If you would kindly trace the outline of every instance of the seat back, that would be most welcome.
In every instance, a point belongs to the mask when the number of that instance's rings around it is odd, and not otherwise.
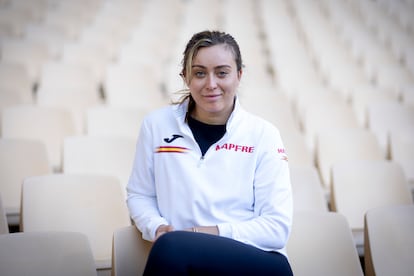
[[[410,128],[406,128],[402,130],[391,133],[390,138],[390,154],[391,160],[395,161],[401,165],[404,171],[406,177],[411,186],[412,191],[414,192],[414,125]]]
[[[375,134],[384,153],[388,158],[389,154],[389,137],[392,133],[412,127],[414,124],[414,108],[403,104],[399,102],[391,102],[375,103],[369,104],[367,109],[368,115],[368,126],[371,131]]]
[[[63,165],[63,173],[87,173],[109,175],[114,176],[118,178],[123,192],[125,193],[127,184],[130,174],[132,168],[135,151],[136,139],[127,137],[93,136],[73,136],[65,138],[64,142]]]
[[[127,107],[134,107],[150,109],[157,108],[168,104],[168,99],[166,99],[162,93],[161,86],[152,70],[141,66],[131,65],[123,65],[115,64],[107,67],[106,76],[103,82],[107,103],[112,106]]]
[[[0,141],[0,192],[3,198],[3,205],[10,225],[18,225],[19,221],[21,200],[21,188],[23,181],[26,177],[46,174],[52,172],[50,164],[48,159],[46,147],[42,142],[22,139],[12,139],[2,138]]]
[[[345,217],[340,214],[331,212],[322,213],[320,212],[302,212],[295,214],[293,222],[291,235],[287,245],[287,251],[293,272],[295,276],[310,275],[363,275],[362,268],[354,244],[351,231]]]
[[[7,234],[9,233],[8,224],[5,211],[3,205],[1,195],[0,193],[0,235],[3,234]]]
[[[384,160],[360,160],[340,163],[333,166],[333,177],[331,199],[332,209],[344,215],[348,220],[352,230],[363,230],[364,226],[364,215],[370,209],[383,206],[395,204],[412,204],[413,202],[408,185],[401,167],[397,163]]]
[[[87,238],[84,234],[71,232],[43,232],[23,233],[13,233],[5,235],[0,235],[0,275],[17,276],[21,275],[48,276],[60,275],[65,276],[96,276],[97,274],[91,249]]]
[[[151,249],[152,243],[142,239],[142,235],[134,225],[124,227],[116,230],[113,236],[112,259],[112,276],[142,275],[144,270],[150,249]]]
[[[360,128],[340,128],[336,129],[331,129],[319,132],[317,136],[316,157],[316,162],[319,169],[323,185],[328,190],[331,185],[331,172],[332,166],[336,163],[351,160],[383,160],[384,158],[380,147],[374,134],[368,130]]]
[[[118,180],[114,177],[99,175],[56,174],[41,176],[25,178],[22,189],[22,217],[21,230],[25,232],[46,231],[70,231],[83,233],[88,237],[94,257],[97,269],[102,270],[111,270],[111,264],[112,238],[114,230],[131,224],[127,207]]]
[[[72,116],[68,111],[56,108],[49,108],[32,105],[21,105],[7,108],[3,110],[2,123],[2,134],[4,138],[14,138],[39,140],[45,143],[47,150],[49,159],[53,169],[58,171],[61,169],[61,165],[63,138],[69,135],[74,135],[75,131],[75,127]]]
[[[328,212],[328,206],[324,191],[319,177],[317,169],[313,166],[299,166],[292,165],[290,168],[290,173],[294,206],[295,212],[300,211],[317,211]]]
[[[368,211],[365,216],[365,271],[367,276],[380,275],[412,275],[414,268],[413,256],[414,248],[414,205],[397,205],[375,208]]]
[[[133,108],[112,107],[108,106],[99,106],[97,107],[89,108],[86,113],[87,125],[87,135],[94,136],[124,136],[136,139],[138,135],[142,120],[147,112],[145,109]]]

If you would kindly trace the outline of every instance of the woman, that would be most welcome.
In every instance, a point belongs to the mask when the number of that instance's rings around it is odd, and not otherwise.
[[[279,132],[273,125],[243,110],[238,101],[236,94],[242,75],[242,60],[238,44],[230,34],[214,31],[204,31],[194,35],[186,46],[181,74],[188,88],[188,93],[180,102],[149,114],[143,121],[138,140],[134,165],[128,185],[128,205],[132,219],[146,240],[155,241],[149,256],[144,275],[250,275],[292,275],[286,256],[285,246],[291,229],[292,209],[292,199],[287,159]]]

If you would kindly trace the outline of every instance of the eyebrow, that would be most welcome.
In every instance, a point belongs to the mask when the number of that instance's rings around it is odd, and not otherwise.
[[[220,65],[215,67],[213,68],[215,69],[228,68],[232,68],[231,67],[230,65]],[[192,68],[198,67],[200,68],[204,68],[202,69],[208,68],[202,65],[193,65]]]

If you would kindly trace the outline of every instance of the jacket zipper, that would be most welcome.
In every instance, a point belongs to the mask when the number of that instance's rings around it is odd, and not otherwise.
[[[199,160],[198,163],[197,167],[199,168],[202,164],[204,160],[204,155],[202,155]]]

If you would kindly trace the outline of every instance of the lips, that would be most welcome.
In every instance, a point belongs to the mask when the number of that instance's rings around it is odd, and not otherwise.
[[[211,95],[205,95],[202,97],[209,98],[216,98],[221,96],[223,94],[213,94]]]
[[[207,95],[203,96],[206,102],[213,103],[218,102],[216,101],[220,101],[222,94],[216,94],[214,95]]]

